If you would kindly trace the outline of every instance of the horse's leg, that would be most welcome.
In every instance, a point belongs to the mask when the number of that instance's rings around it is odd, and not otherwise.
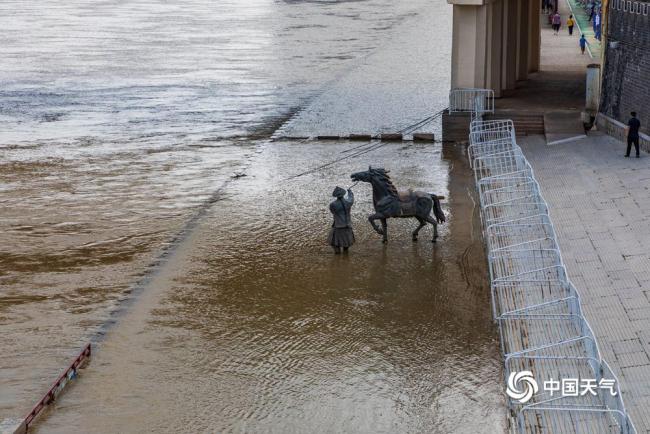
[[[381,222],[383,231],[383,243],[387,243],[388,242],[387,231],[387,223],[386,218],[381,218]]]
[[[369,216],[368,215],[368,220],[376,232],[381,235],[385,235],[376,223],[376,220],[382,219],[383,215],[379,213],[376,213]]]
[[[414,217],[419,221],[419,226],[413,231],[412,235],[412,239],[413,241],[417,241],[418,237],[418,234],[422,227],[423,227],[427,224],[426,223],[421,217],[417,216]]]
[[[430,215],[427,215],[425,218],[426,221],[432,224],[434,229],[434,233],[432,241],[433,242],[435,243],[438,237],[437,225],[437,221]]]

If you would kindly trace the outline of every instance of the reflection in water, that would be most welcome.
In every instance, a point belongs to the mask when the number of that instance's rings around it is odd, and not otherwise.
[[[233,183],[138,299],[109,334],[95,360],[42,427],[42,432],[242,431],[265,432],[503,432],[503,400],[500,390],[501,365],[489,308],[484,254],[473,207],[471,177],[461,149],[448,147],[442,156],[437,146],[388,144],[360,160],[347,160],[320,173],[283,181],[297,169],[337,154],[351,144],[272,143],[253,159],[247,176]],[[391,221],[391,240],[386,247],[364,218],[371,210],[371,191],[366,184],[357,186],[353,219],[358,240],[349,255],[335,256],[324,242],[330,220],[327,206],[333,185],[349,183],[348,174],[370,164],[388,164],[396,184],[447,195],[449,224],[442,226],[439,244],[409,239],[415,222],[408,220]],[[447,185],[447,172],[451,163],[453,184]]]

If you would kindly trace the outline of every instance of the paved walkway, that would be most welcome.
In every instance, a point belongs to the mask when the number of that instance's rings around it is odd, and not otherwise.
[[[623,157],[625,150],[624,144],[600,132],[590,133],[588,138],[560,145],[547,146],[543,136],[531,136],[519,139],[519,143],[533,167],[545,198],[548,203],[569,276],[581,295],[585,316],[594,330],[603,356],[619,377],[626,406],[640,434],[650,434],[650,156],[644,153],[640,159]]]
[[[574,110],[579,112],[585,107],[585,81],[587,65],[594,63],[599,63],[599,58],[592,58],[589,54],[582,55],[578,44],[579,32],[575,31],[573,35],[569,35],[565,25],[558,35],[554,34],[545,14],[541,14],[541,47],[540,68],[539,72],[529,74],[528,80],[517,82],[517,89],[508,96],[497,99],[495,103],[496,108],[500,110],[509,109],[540,113],[561,110]],[[564,22],[571,12],[565,0],[561,0],[559,4],[559,10]]]
[[[589,44],[588,48],[595,59],[600,59],[601,51],[601,41],[595,38],[595,34],[592,23],[589,19],[590,14],[578,0],[566,0],[570,8],[572,13],[576,19],[578,29],[574,28],[574,34],[578,35],[584,34]],[[563,23],[566,23],[566,19],[569,16],[563,16]]]

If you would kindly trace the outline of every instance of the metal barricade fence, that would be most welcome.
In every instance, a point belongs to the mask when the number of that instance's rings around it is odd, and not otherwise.
[[[616,396],[608,393],[562,396],[543,391],[524,404],[510,398],[509,405],[516,430],[522,433],[609,433],[636,434],[636,430],[625,409],[616,378],[607,364],[603,361],[594,335],[582,312],[579,294],[568,278],[549,211],[532,168],[517,143],[512,121],[482,121],[481,115],[486,107],[493,107],[493,103],[480,104],[470,101],[478,95],[490,95],[477,89],[455,90],[450,94],[450,111],[474,108],[479,109],[470,125],[468,156],[474,174],[480,202],[483,233],[486,244],[490,277],[493,315],[499,329],[506,376],[516,372],[531,371],[539,386],[552,379],[614,379]]]
[[[494,113],[494,91],[490,89],[464,88],[457,88],[450,91],[449,113],[462,112],[466,112],[472,114],[472,116],[480,115],[484,113]]]

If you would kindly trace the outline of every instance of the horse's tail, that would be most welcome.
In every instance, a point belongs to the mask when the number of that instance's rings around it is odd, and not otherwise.
[[[441,207],[440,200],[438,196],[434,194],[430,194],[433,201],[433,212],[435,217],[438,223],[443,223],[447,220],[446,219],[445,215]]]

